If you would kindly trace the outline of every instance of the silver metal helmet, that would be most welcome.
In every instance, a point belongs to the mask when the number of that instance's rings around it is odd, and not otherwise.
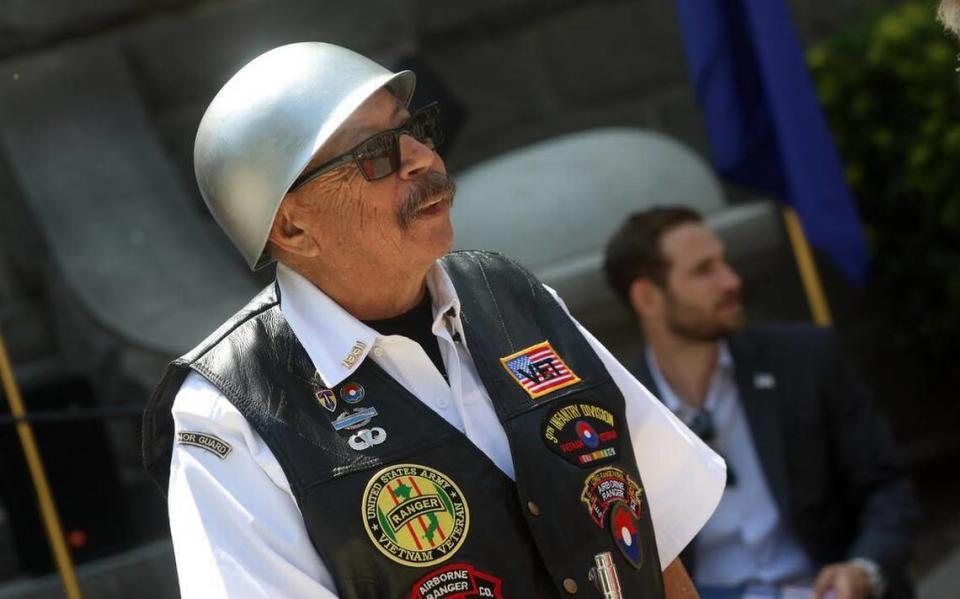
[[[302,42],[279,47],[262,54],[246,65],[227,82],[209,105],[199,125],[194,150],[194,166],[199,188],[208,208],[251,267],[257,269],[271,262],[264,251],[272,223],[280,203],[295,179],[335,132],[363,102],[384,86],[401,102],[408,104],[416,82],[412,71],[393,73],[367,58],[345,48],[321,42]]]

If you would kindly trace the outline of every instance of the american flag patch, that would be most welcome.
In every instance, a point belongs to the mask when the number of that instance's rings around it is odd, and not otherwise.
[[[521,386],[535,399],[554,391],[577,383],[581,380],[565,363],[556,353],[549,342],[545,341],[500,359],[504,367]]]

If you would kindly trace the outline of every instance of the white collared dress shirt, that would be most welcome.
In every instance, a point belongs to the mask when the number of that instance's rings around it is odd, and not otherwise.
[[[173,450],[168,496],[170,522],[181,591],[184,597],[272,597],[334,598],[337,591],[329,571],[309,540],[296,502],[278,461],[240,413],[216,387],[196,373],[189,374],[177,395],[172,410],[176,431],[199,431],[217,436],[233,448],[225,460],[201,448],[177,443]],[[416,397],[459,430],[511,478],[515,478],[508,440],[473,364],[460,319],[460,303],[450,279],[438,263],[428,272],[427,285],[432,299],[433,325],[449,380],[449,385],[419,344],[403,336],[382,336],[349,314],[308,281],[282,264],[276,269],[283,314],[328,388],[343,382],[365,359],[372,359]],[[662,568],[672,562],[710,516],[720,498],[725,478],[725,463],[643,387],[590,333],[578,325],[626,398],[626,421],[649,504]],[[359,360],[343,360],[360,347]]]
[[[699,587],[737,587],[756,583],[779,584],[810,584],[816,573],[815,568],[785,523],[766,482],[737,388],[734,362],[727,343],[722,342],[703,408],[711,414],[715,432],[714,446],[726,460],[735,484],[728,484],[716,510],[699,534],[695,548],[695,570],[690,573]],[[680,400],[661,372],[652,349],[648,345],[645,349],[648,366],[664,404],[685,422],[691,422],[698,411]]]

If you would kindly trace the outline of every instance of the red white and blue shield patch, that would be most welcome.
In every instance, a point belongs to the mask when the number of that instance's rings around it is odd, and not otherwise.
[[[581,380],[567,365],[547,341],[545,341],[500,359],[501,363],[519,385],[534,399],[538,398],[554,391],[576,384]]]

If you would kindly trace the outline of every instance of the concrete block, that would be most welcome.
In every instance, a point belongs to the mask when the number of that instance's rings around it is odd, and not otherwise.
[[[181,13],[126,31],[120,44],[149,106],[158,114],[169,107],[200,100],[206,104],[231,75],[256,56],[276,46],[299,41],[325,41],[349,47],[377,59],[388,60],[394,56],[389,48],[407,45],[411,36],[408,18],[400,3],[378,0],[361,3],[349,3],[328,1],[312,2],[286,0],[279,2],[240,2],[225,6],[218,5],[188,14]]]
[[[450,40],[463,38],[470,35],[488,35],[506,30],[526,27],[552,13],[563,10],[571,4],[568,0],[494,0],[467,2],[451,2],[443,0],[414,0],[411,4],[411,10],[418,35],[425,39],[440,38]]]
[[[66,0],[4,0],[0,13],[0,56],[7,55],[57,37],[89,31],[101,30],[118,21],[142,18],[156,12],[188,4],[192,0],[110,0],[88,1]]]
[[[661,90],[651,95],[648,100],[654,116],[653,126],[657,129],[679,139],[699,152],[702,156],[709,156],[710,148],[701,110],[693,91],[689,85],[682,84]]]
[[[548,85],[557,92],[561,103],[579,105],[588,102],[602,102],[609,98],[654,89],[662,85],[683,81],[686,76],[682,40],[673,3],[658,1],[641,1],[591,5],[564,12],[544,23],[542,36]]]
[[[552,111],[550,104],[550,94],[540,66],[542,46],[536,32],[529,30],[516,30],[497,37],[476,37],[462,44],[422,48],[423,57],[432,64],[454,94],[464,102],[468,111],[468,119],[454,149],[457,155],[448,154],[449,158],[463,164],[474,162],[485,154],[485,149],[493,146],[506,148],[518,145],[518,131],[530,127],[544,129]]]

